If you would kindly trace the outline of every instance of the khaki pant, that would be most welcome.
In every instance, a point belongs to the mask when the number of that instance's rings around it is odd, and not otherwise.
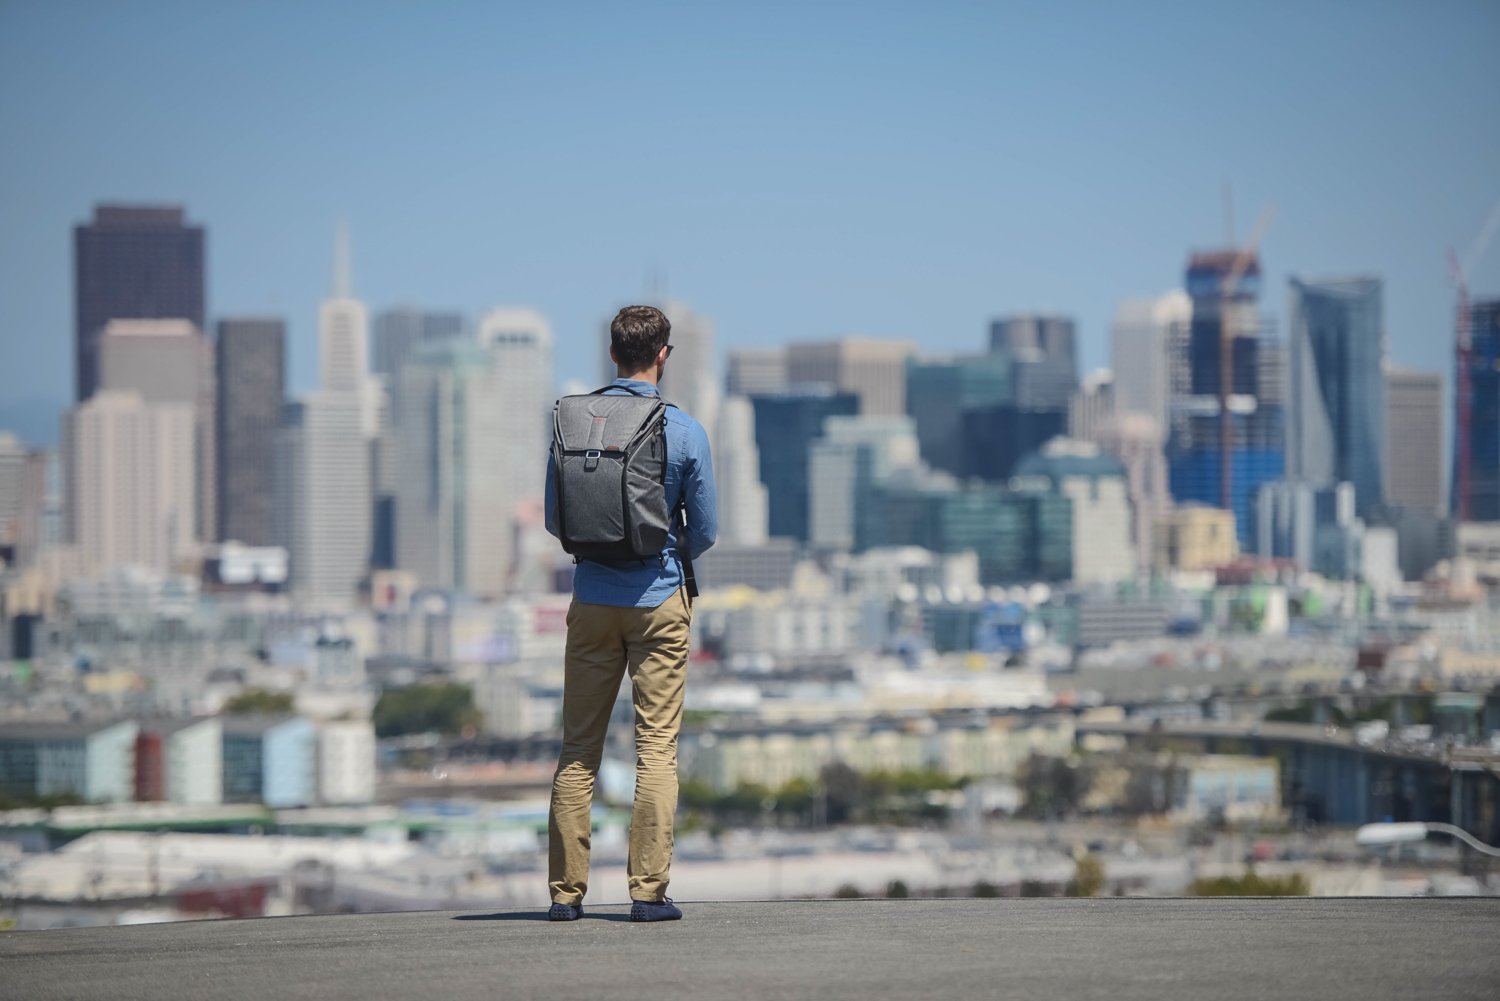
[[[587,892],[591,834],[590,813],[593,790],[601,762],[607,726],[625,671],[632,681],[635,716],[636,788],[629,840],[628,885],[631,900],[661,901],[668,887],[678,789],[677,748],[689,648],[690,603],[681,589],[657,608],[628,608],[573,602],[568,612],[563,707],[563,746],[553,785],[549,818],[549,885],[552,902],[578,904]]]

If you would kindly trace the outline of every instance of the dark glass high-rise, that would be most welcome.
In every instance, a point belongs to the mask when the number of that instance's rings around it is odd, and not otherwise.
[[[279,425],[285,391],[285,323],[277,318],[236,318],[218,322],[217,371],[217,413],[218,539],[258,546],[274,545],[272,472],[275,436]]]
[[[205,331],[205,232],[203,227],[185,224],[182,207],[99,205],[91,222],[74,227],[75,283],[75,399],[81,402],[89,398],[99,386],[98,342],[104,325],[112,319],[186,319]]]

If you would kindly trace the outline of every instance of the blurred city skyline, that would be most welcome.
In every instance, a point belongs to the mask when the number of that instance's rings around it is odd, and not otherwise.
[[[0,183],[0,401],[65,405],[72,377],[72,231],[101,202],[180,204],[208,233],[208,316],[277,315],[288,320],[290,389],[316,383],[317,304],[331,292],[333,227],[344,218],[353,233],[355,294],[376,309],[404,303],[477,315],[502,303],[539,308],[557,333],[558,380],[597,378],[593,337],[615,306],[658,288],[716,318],[720,350],[852,334],[913,339],[925,350],[970,350],[996,315],[1046,309],[1077,318],[1083,371],[1108,364],[1108,327],[1116,304],[1178,287],[1188,251],[1225,242],[1224,182],[1233,182],[1237,240],[1267,202],[1280,209],[1261,254],[1266,276],[1263,308],[1284,320],[1288,276],[1369,273],[1384,279],[1391,360],[1441,371],[1450,382],[1453,299],[1443,263],[1449,245],[1463,253],[1500,195],[1500,137],[1482,124],[1500,117],[1491,61],[1500,8],[1459,1],[1421,10],[1405,5],[1256,5],[1226,10],[1177,5],[997,11],[978,6],[726,10],[665,6],[529,11],[329,4],[247,8],[10,4],[0,17],[0,138],[10,152]],[[1500,290],[1500,254],[1488,254],[1469,281],[1476,296]]]

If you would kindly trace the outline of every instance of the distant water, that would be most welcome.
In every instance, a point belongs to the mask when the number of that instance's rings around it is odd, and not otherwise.
[[[57,447],[60,435],[60,417],[67,404],[61,401],[32,399],[28,400],[13,400],[0,398],[0,430],[12,432],[30,447],[52,449]]]

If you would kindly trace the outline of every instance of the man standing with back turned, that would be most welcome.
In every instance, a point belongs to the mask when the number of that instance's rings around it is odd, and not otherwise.
[[[666,543],[652,556],[599,562],[575,552],[574,597],[567,615],[562,751],[553,784],[549,817],[549,920],[564,921],[581,918],[587,886],[591,837],[591,803],[612,708],[626,671],[631,677],[635,715],[636,784],[627,869],[632,921],[677,920],[683,912],[667,898],[678,790],[677,749],[688,657],[692,583],[683,566],[712,546],[717,532],[716,495],[708,439],[700,423],[674,407],[667,407],[657,441],[665,441]],[[611,324],[611,353],[619,378],[599,392],[604,396],[659,397],[658,385],[670,354],[670,324],[662,311],[648,305],[622,308]],[[630,447],[605,443],[607,417],[594,416],[586,451],[575,453],[559,484],[557,441],[546,475],[546,527],[567,546],[589,527],[566,523],[590,481],[576,488],[569,476],[604,470]],[[618,401],[596,403],[591,413],[625,405]],[[559,490],[578,490],[560,510]],[[658,533],[638,532],[636,538],[661,539]],[[642,436],[642,448],[657,447]]]

